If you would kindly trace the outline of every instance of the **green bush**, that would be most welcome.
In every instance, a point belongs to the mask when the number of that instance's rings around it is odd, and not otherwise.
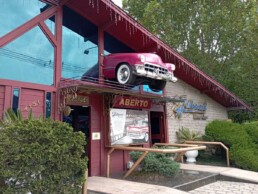
[[[144,159],[141,164],[141,169],[143,172],[152,173],[157,173],[164,176],[174,176],[179,171],[180,167],[180,165],[174,161],[169,158],[168,155],[164,154],[154,153],[148,153],[148,154]],[[144,153],[136,151],[132,151],[131,153],[130,151],[130,156],[133,161],[135,162],[139,159],[138,158]]]
[[[84,134],[80,132],[73,132],[73,129],[65,123],[49,120],[43,120],[27,119],[5,125],[0,131],[0,174],[5,183],[5,188],[2,188],[2,193],[22,193],[31,192],[32,194],[43,193],[79,193],[81,190],[81,186],[84,181],[84,172],[87,167],[87,158],[83,158],[81,157],[84,152],[83,145],[86,144]]]
[[[223,143],[229,147],[230,157],[231,161],[237,166],[244,169],[256,171],[258,170],[258,143],[257,145],[258,139],[258,127],[257,123],[239,124],[234,123],[225,121],[214,121],[207,125],[205,130],[205,134],[208,139],[215,141],[219,141]]]
[[[226,121],[219,121],[217,120],[210,123],[206,126],[205,133],[206,138],[207,138],[213,141],[218,141],[223,142],[226,146],[230,147],[235,144],[247,144],[251,142],[249,135],[246,132],[243,128],[244,128],[243,125]]]
[[[236,145],[232,146],[231,150],[230,151],[230,156],[233,161],[234,161],[235,165],[247,170],[258,171],[258,151],[257,147],[254,147],[253,144],[252,145],[241,147],[243,146]]]
[[[243,125],[245,129],[245,130],[250,137],[254,143],[258,145],[258,122],[253,122],[251,123],[247,123]]]

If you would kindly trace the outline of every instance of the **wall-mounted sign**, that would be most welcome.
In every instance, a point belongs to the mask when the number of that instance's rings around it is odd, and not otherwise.
[[[113,103],[113,107],[122,108],[126,108],[143,109],[150,109],[152,101],[149,99],[140,98],[124,96],[115,96]]]
[[[93,132],[92,135],[92,140],[100,140],[100,132]]]
[[[193,119],[196,120],[207,120],[208,117],[206,115],[197,113],[194,113],[193,115]]]
[[[206,103],[200,104],[196,103],[192,100],[187,100],[185,95],[180,98],[184,100],[184,102],[172,103],[169,107],[174,114],[176,118],[181,118],[184,112],[185,113],[191,113],[193,114],[193,118],[197,120],[197,119],[200,120],[200,119],[205,120],[207,119],[207,116],[204,116],[204,113],[205,113],[207,109],[207,105]],[[201,116],[202,114],[203,116]]]
[[[148,113],[147,111],[143,111],[124,109],[116,109],[112,108],[114,109],[110,109],[110,135],[111,145],[123,145],[148,143],[149,139],[149,130]]]
[[[33,107],[39,106],[40,104],[40,100],[38,100],[40,99],[36,100],[29,104],[25,106],[24,110],[27,111],[29,110]]]

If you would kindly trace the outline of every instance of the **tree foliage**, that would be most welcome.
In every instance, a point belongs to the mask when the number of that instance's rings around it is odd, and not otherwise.
[[[251,0],[247,1],[239,0],[226,1],[222,0],[195,0],[191,1],[183,0],[147,0],[143,1],[133,0],[123,0],[124,9],[153,33],[178,51],[185,57],[228,88],[235,93],[253,107],[254,111],[252,117],[257,120],[258,114],[258,87],[256,83],[258,82],[258,70],[257,66],[258,52],[257,44],[258,40],[258,4],[257,0]],[[240,116],[238,112],[232,115],[240,121],[244,120],[250,116]]]

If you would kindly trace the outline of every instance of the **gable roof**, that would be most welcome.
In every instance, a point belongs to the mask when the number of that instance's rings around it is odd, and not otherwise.
[[[77,0],[75,1],[68,1],[66,5],[81,15],[87,18],[91,22],[98,26],[103,30],[137,52],[154,52],[160,56],[164,62],[169,62],[175,64],[176,68],[175,75],[180,79],[192,86],[224,106],[230,109],[245,109],[250,110],[251,108],[242,100],[227,89],[221,84],[202,71],[195,65],[183,57],[175,50],[150,32],[122,9],[109,0]]]

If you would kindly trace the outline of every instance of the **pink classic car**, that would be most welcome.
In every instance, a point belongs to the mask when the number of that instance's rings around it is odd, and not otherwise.
[[[148,142],[149,138],[149,131],[148,122],[144,120],[136,120],[134,124],[130,125],[128,125],[126,129],[127,132],[127,136],[131,137],[132,139],[143,140],[144,142]]]
[[[174,75],[175,65],[170,63],[164,63],[159,56],[153,53],[117,53],[115,54],[110,54],[104,57],[103,68],[103,73],[105,78],[111,80],[116,80],[120,84],[131,86],[143,84],[148,84],[151,90],[156,91],[163,90],[165,86],[167,81],[177,82],[177,78]]]

